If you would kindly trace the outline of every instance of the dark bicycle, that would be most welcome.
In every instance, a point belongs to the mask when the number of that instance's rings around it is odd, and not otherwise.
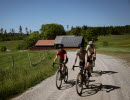
[[[63,79],[66,84],[68,80],[68,69],[65,65],[64,63],[53,63],[53,68],[55,64],[59,64],[59,68],[56,73],[56,86],[59,90],[60,89],[62,84],[62,81]]]
[[[83,88],[83,84],[84,85],[88,88],[89,88],[89,82],[88,71],[83,67],[85,66],[72,66],[75,67],[79,67],[80,69],[80,71],[77,76],[76,81],[76,90],[78,95],[81,96]]]

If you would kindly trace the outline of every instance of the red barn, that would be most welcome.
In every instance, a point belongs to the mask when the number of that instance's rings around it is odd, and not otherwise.
[[[36,44],[30,49],[32,50],[43,50],[54,49],[54,40],[38,40]]]

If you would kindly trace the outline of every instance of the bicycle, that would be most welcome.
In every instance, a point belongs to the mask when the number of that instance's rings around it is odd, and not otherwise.
[[[75,67],[79,67],[80,69],[80,71],[77,76],[76,81],[76,90],[78,95],[81,96],[83,88],[83,84],[84,85],[88,88],[89,88],[89,82],[88,71],[83,67],[85,66],[72,66]]]
[[[53,68],[55,64],[59,64],[59,69],[57,70],[57,72],[56,72],[56,87],[59,89],[61,88],[61,85],[62,85],[62,80],[64,80],[65,83],[67,83],[68,80],[68,68],[65,65],[64,63],[53,63]],[[65,70],[64,70],[65,67]],[[66,70],[66,71],[65,71]]]

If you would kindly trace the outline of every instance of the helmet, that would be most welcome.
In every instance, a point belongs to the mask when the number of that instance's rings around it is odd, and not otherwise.
[[[63,48],[65,46],[63,44],[59,44],[59,48]]]
[[[81,44],[80,44],[77,46],[81,49],[85,47]]]
[[[93,45],[93,41],[89,41],[88,45],[89,43],[89,45]]]

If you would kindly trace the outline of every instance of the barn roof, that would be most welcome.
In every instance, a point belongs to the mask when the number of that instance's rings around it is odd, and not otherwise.
[[[62,44],[66,47],[78,47],[78,45],[82,43],[83,39],[83,36],[77,36],[71,35],[73,36],[57,36],[54,42],[54,44]]]
[[[34,45],[37,46],[54,46],[54,40],[38,40],[36,44]]]

